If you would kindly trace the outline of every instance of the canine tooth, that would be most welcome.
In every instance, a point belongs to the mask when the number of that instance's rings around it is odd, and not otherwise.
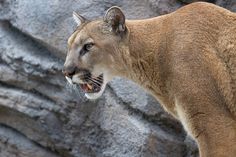
[[[65,77],[66,79],[69,83],[69,84],[73,84],[72,80],[68,77],[67,76]]]
[[[93,87],[89,84],[87,84],[87,85],[90,91],[92,88]]]

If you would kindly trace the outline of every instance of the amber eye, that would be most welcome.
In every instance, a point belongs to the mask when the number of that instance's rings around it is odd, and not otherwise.
[[[89,43],[84,45],[84,50],[87,51],[88,51],[93,47],[94,43]]]
[[[82,50],[80,52],[81,57],[82,56],[91,50],[91,49],[94,45],[94,43],[88,43],[84,45]]]

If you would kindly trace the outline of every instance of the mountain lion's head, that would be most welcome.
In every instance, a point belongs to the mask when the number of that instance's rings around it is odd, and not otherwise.
[[[74,12],[73,17],[78,26],[74,32],[68,40],[68,51],[66,59],[63,70],[63,74],[64,74],[69,83],[79,85],[84,92],[87,98],[91,99],[95,99],[101,96],[105,88],[107,83],[115,76],[119,75],[124,68],[121,58],[122,58],[121,49],[126,46],[126,40],[128,35],[128,31],[125,25],[125,17],[120,8],[116,7],[111,7],[106,13],[102,20],[98,20],[90,21],[81,16]]]

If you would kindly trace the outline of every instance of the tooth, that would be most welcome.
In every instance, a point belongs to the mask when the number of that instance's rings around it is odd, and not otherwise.
[[[89,84],[87,84],[87,85],[90,91],[92,88],[93,87]]]
[[[73,84],[72,80],[68,77],[67,76],[65,77],[66,79],[69,83],[69,84]]]

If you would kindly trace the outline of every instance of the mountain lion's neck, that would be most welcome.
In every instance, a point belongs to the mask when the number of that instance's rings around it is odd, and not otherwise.
[[[127,26],[130,32],[129,37],[129,49],[131,60],[131,69],[129,73],[131,79],[139,84],[148,90],[155,95],[159,95],[159,94],[163,93],[161,88],[165,86],[165,80],[162,80],[167,71],[163,71],[163,69],[166,69],[166,50],[167,52],[166,43],[166,28],[162,27],[165,22],[161,16],[157,18],[149,19],[145,20],[141,20],[127,21]],[[158,93],[153,93],[155,88],[155,92],[160,92]]]

